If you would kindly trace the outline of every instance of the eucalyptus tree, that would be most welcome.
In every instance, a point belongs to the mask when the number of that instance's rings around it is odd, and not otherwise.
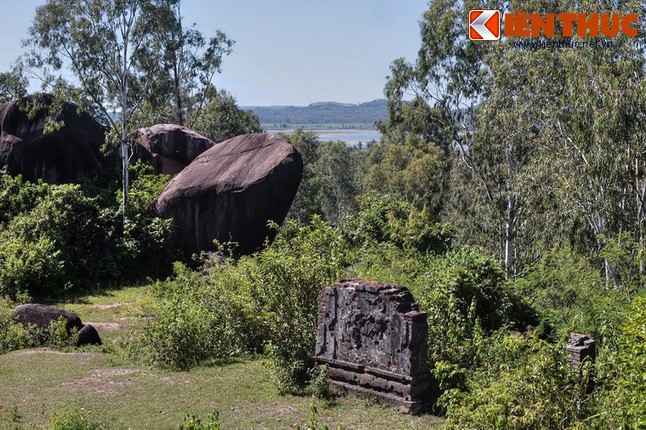
[[[391,65],[391,75],[385,89],[388,102],[388,117],[383,126],[400,131],[405,130],[417,136],[428,136],[444,148],[454,148],[455,164],[461,183],[453,183],[454,207],[468,209],[471,216],[465,219],[465,211],[452,211],[452,221],[469,227],[469,234],[462,235],[465,240],[475,240],[496,251],[503,261],[508,275],[513,275],[518,227],[522,222],[524,200],[519,190],[519,177],[531,159],[531,147],[526,144],[531,118],[525,118],[521,121],[528,124],[521,126],[511,97],[505,101],[502,87],[498,89],[503,105],[488,105],[487,101],[496,91],[496,85],[503,84],[509,88],[523,79],[514,68],[507,67],[507,76],[501,76],[496,67],[501,63],[497,60],[509,50],[509,45],[498,43],[473,43],[468,39],[467,16],[470,9],[499,9],[504,7],[503,2],[495,2],[433,0],[420,22],[421,46],[414,64],[399,58]],[[493,123],[498,122],[495,126],[487,127],[487,114]],[[503,113],[502,106],[508,109]]]
[[[195,96],[199,86],[208,87],[220,67],[222,56],[230,52],[232,43],[221,31],[207,43],[196,28],[185,30],[182,26],[180,0],[50,0],[38,8],[25,45],[31,48],[27,63],[33,70],[40,70],[51,85],[53,73],[67,68],[73,75],[73,84],[78,86],[76,95],[84,101],[110,126],[109,140],[119,142],[122,162],[123,194],[122,204],[125,223],[129,205],[129,193],[128,166],[131,154],[129,132],[136,114],[141,117],[144,107],[163,107],[162,101],[175,100],[176,122],[184,118],[186,108],[184,100]],[[202,94],[208,90],[201,87]]]
[[[0,73],[0,104],[4,103],[11,100],[23,97],[27,94],[27,88],[29,83],[23,72],[21,65],[16,65],[9,71]]]
[[[207,137],[215,142],[220,142],[242,134],[255,133],[259,133],[263,131],[258,119],[252,111],[248,111],[238,108],[235,97],[224,90],[218,90],[209,102],[202,108],[194,110],[189,116],[188,120],[191,125],[190,128]]]
[[[161,61],[159,65],[151,64],[149,69],[162,71],[156,78],[159,86],[157,91],[148,97],[149,104],[158,114],[167,112],[164,122],[171,122],[192,128],[204,107],[219,95],[213,85],[214,76],[221,71],[223,57],[231,54],[234,41],[227,37],[224,32],[217,30],[214,36],[207,38],[197,29],[195,23],[188,27],[184,26],[184,18],[181,11],[181,0],[159,0],[147,9],[151,16],[151,22],[155,23],[153,43],[146,47],[147,53],[146,58],[156,61]]]
[[[601,257],[607,238],[629,233],[643,244],[644,202],[646,181],[643,160],[645,140],[644,101],[644,51],[620,36],[606,49],[520,49],[509,39],[493,42],[472,42],[467,39],[467,13],[472,9],[524,10],[541,14],[575,10],[587,13],[608,11],[643,13],[644,5],[637,1],[591,1],[575,5],[565,1],[525,0],[506,2],[433,0],[420,23],[422,42],[416,63],[412,64],[400,59],[393,63],[391,77],[386,87],[390,111],[386,123],[392,129],[407,127],[411,133],[420,134],[416,127],[428,127],[436,137],[448,136],[453,147],[457,148],[453,174],[453,210],[446,213],[457,225],[463,241],[481,243],[500,254],[508,275],[513,275],[540,252],[540,244],[563,240],[578,240],[581,235],[593,237],[590,256]],[[604,263],[608,277],[618,279],[606,258]]]

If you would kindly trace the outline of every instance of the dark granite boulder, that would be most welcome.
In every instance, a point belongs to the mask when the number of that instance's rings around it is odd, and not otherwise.
[[[12,315],[15,320],[26,326],[30,324],[34,325],[41,329],[47,329],[52,321],[57,321],[60,317],[64,317],[66,321],[66,328],[68,332],[75,328],[80,331],[83,327],[81,320],[75,313],[62,309],[50,306],[39,304],[27,304],[17,306],[14,310]]]
[[[90,345],[101,345],[102,342],[98,333],[92,325],[84,325],[79,317],[73,312],[50,306],[39,304],[26,304],[17,306],[14,310],[12,316],[16,322],[21,324],[26,327],[32,325],[42,330],[47,330],[52,322],[58,321],[62,316],[66,321],[66,329],[69,334],[75,328],[78,333],[77,346]],[[41,336],[41,341],[42,339],[47,336]]]
[[[107,169],[118,161],[114,158],[107,158],[102,155],[101,148],[105,141],[106,128],[85,112],[78,112],[77,106],[70,102],[63,102],[60,108],[61,112],[53,119],[62,122],[63,126],[52,132],[44,133],[46,120],[49,114],[47,109],[53,109],[53,97],[49,95],[28,96],[5,104],[0,109],[0,168],[6,166],[11,175],[22,175],[24,179],[32,181],[39,179],[49,183],[63,183],[73,181],[79,174],[94,175]],[[26,109],[38,105],[33,118],[28,117]]]
[[[151,127],[137,130],[134,134],[134,139],[140,144],[135,147],[135,158],[152,165],[157,173],[164,174],[177,174],[193,161],[197,156],[214,146],[214,142],[187,128],[172,124],[159,124]]]
[[[92,345],[100,345],[103,344],[97,331],[91,324],[88,324],[83,326],[83,327],[78,333],[77,346]]]
[[[239,136],[216,145],[196,158],[192,163],[172,180],[158,198],[155,204],[158,214],[165,218],[174,218],[177,224],[181,245],[186,251],[195,252],[215,249],[212,241],[228,242],[233,241],[239,243],[238,252],[242,254],[250,254],[261,248],[267,237],[271,240],[276,234],[267,227],[268,221],[282,222],[291,206],[302,177],[303,165],[301,156],[288,142],[274,135],[266,134],[249,134]]]

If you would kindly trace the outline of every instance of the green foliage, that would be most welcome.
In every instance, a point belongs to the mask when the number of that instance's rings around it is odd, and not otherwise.
[[[349,217],[358,209],[356,199],[359,195],[361,170],[363,162],[363,152],[355,149],[350,149],[342,142],[319,142],[316,136],[313,132],[297,129],[295,134],[281,135],[290,142],[300,153],[303,159],[304,167],[302,180],[287,219],[294,219],[303,225],[308,224],[313,215],[318,215],[327,221],[335,225],[344,225]]]
[[[47,427],[48,430],[108,430],[110,427],[91,415],[90,413],[82,408],[78,408],[67,406],[59,410],[54,412],[52,417]]]
[[[270,248],[248,260],[245,269],[247,278],[250,282],[248,294],[251,296],[267,327],[269,339],[272,345],[270,359],[274,365],[286,369],[293,387],[303,387],[307,379],[307,369],[312,367],[311,352],[315,346],[316,320],[319,292],[340,278],[346,257],[340,232],[314,216],[311,225],[298,228],[294,222],[287,222],[284,231]]]
[[[308,420],[305,424],[301,425],[297,425],[299,424],[294,425],[295,430],[330,430],[329,426],[325,424],[320,424],[318,418],[318,410],[314,404],[315,403],[310,403],[310,412]],[[342,430],[345,428],[342,426],[338,426],[334,428],[337,430]]]
[[[250,111],[246,111],[239,108],[234,97],[224,90],[220,90],[203,109],[195,112],[189,119],[188,123],[192,129],[217,143],[239,135],[251,133],[258,133],[263,131],[255,115]]]
[[[265,345],[264,352],[266,360],[264,364],[264,368],[269,379],[276,387],[279,395],[284,395],[290,393],[298,393],[304,386],[308,372],[307,363],[301,357],[296,357],[289,348],[289,345],[281,345],[275,346],[270,342]]]
[[[25,96],[27,94],[27,90],[29,83],[27,78],[25,77],[23,68],[19,65],[15,65],[10,71],[0,73],[0,105],[12,100],[18,99]]]
[[[322,365],[312,369],[311,374],[309,385],[309,390],[314,397],[321,399],[329,399],[333,397],[328,380],[329,369],[328,365]]]
[[[48,241],[54,248],[62,264],[62,278],[72,286],[100,279],[114,271],[109,262],[113,257],[110,253],[110,240],[114,235],[114,227],[110,219],[106,219],[95,200],[84,195],[79,186],[67,184],[54,187],[31,212],[13,218],[8,227],[9,236],[26,242],[41,243],[46,247]],[[47,292],[47,285],[43,285],[41,290],[33,291],[34,295]]]
[[[72,349],[76,346],[78,338],[78,329],[72,328],[69,332],[67,329],[67,320],[62,315],[58,320],[52,321],[46,330],[42,331],[39,335],[43,344],[47,345],[59,350],[68,351]]]
[[[36,345],[36,340],[30,331],[26,329],[20,324],[15,324],[15,323],[11,315],[12,310],[10,308],[4,306],[0,306],[0,355],[12,351],[32,347]]]
[[[353,242],[357,244],[374,244],[388,242],[407,251],[425,253],[444,253],[451,243],[451,233],[449,225],[440,225],[434,222],[426,209],[419,210],[409,203],[373,193],[368,193],[360,198],[360,211],[350,224],[348,231]]]
[[[140,342],[143,352],[153,364],[167,367],[185,369],[209,359],[225,359],[243,351],[258,352],[266,349],[268,361],[267,369],[281,392],[287,392],[303,388],[309,378],[308,370],[312,368],[311,352],[315,342],[317,306],[320,291],[340,278],[347,257],[340,232],[315,217],[310,225],[299,228],[295,222],[288,222],[271,246],[263,251],[253,255],[240,258],[237,262],[226,259],[214,261],[206,265],[204,274],[193,272],[178,264],[174,280],[158,284],[157,294],[161,302],[154,312],[155,318],[148,325]]]
[[[486,358],[493,358],[492,362],[484,361],[479,369],[470,375],[464,389],[455,388],[445,392],[440,401],[446,408],[450,428],[460,429],[465,428],[546,429],[559,429],[570,428],[589,413],[588,400],[585,389],[576,379],[572,371],[571,365],[566,359],[561,345],[552,345],[537,339],[531,335],[519,335],[511,334],[498,338],[493,338],[483,349],[490,349]]]
[[[372,145],[369,150],[366,173],[363,179],[363,184],[366,190],[375,191],[379,193],[389,195],[396,199],[406,201],[420,208],[424,208],[436,219],[442,207],[446,191],[446,183],[449,163],[446,153],[436,144],[427,142],[416,136],[408,136],[404,141]]]
[[[228,314],[233,311],[229,306],[229,294],[220,295],[223,291],[216,287],[211,287],[199,273],[191,271],[181,264],[175,263],[175,279],[157,285],[157,295],[161,299],[155,312],[156,318],[149,323],[141,340],[146,360],[152,364],[161,367],[182,370],[186,370],[208,359],[225,359],[239,352],[239,344],[241,340],[230,325]]]
[[[14,217],[22,213],[30,212],[48,192],[50,186],[40,181],[36,184],[23,181],[20,176],[12,177],[4,172],[0,172],[0,226],[5,226]]]
[[[3,227],[0,231],[0,294],[15,295],[22,290],[39,297],[58,295],[69,290],[90,288],[121,279],[136,279],[148,275],[167,272],[171,258],[175,258],[172,245],[174,230],[172,220],[162,220],[155,215],[150,206],[155,194],[163,185],[163,180],[151,174],[141,167],[135,167],[133,208],[130,219],[122,226],[111,183],[102,178],[82,180],[82,184],[47,185],[42,183],[34,184],[4,174],[0,175],[0,223]],[[90,191],[97,197],[89,196]]]
[[[465,367],[470,366],[479,342],[483,337],[502,327],[524,330],[529,326],[538,324],[536,315],[510,288],[505,282],[504,273],[498,262],[471,248],[464,248],[448,252],[446,256],[432,260],[427,271],[416,279],[413,293],[421,308],[428,312],[429,338],[429,359],[431,363],[444,360]]]
[[[40,237],[35,242],[22,239],[0,239],[0,294],[14,297],[21,292],[27,291],[33,294],[42,294],[58,287],[63,284],[64,274],[63,267],[64,263],[62,259],[61,253],[47,237]]]
[[[637,297],[630,308],[615,343],[602,350],[600,356],[600,376],[603,386],[599,394],[598,415],[592,417],[592,422],[599,428],[643,428],[646,424],[646,418],[644,414],[646,407],[646,380],[643,373],[646,368],[646,297]]]
[[[221,429],[219,417],[219,413],[217,411],[208,415],[206,419],[203,422],[200,418],[193,414],[187,414],[184,419],[184,421],[179,427],[180,430],[219,430]]]
[[[515,290],[539,311],[544,322],[556,330],[555,339],[563,339],[571,332],[584,333],[602,342],[605,336],[613,333],[618,326],[623,310],[628,304],[628,296],[624,290],[605,288],[605,281],[590,261],[566,248],[559,248],[545,253],[540,260],[528,268],[524,276],[513,283]]]

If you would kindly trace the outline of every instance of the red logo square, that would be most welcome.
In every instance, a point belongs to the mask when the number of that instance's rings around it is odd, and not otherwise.
[[[469,37],[472,40],[487,41],[499,40],[501,33],[501,15],[499,10],[471,10],[469,13]]]

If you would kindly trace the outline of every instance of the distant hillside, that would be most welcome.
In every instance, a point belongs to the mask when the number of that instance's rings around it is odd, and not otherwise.
[[[287,127],[295,125],[314,124],[372,124],[376,121],[386,119],[386,100],[382,99],[360,104],[349,104],[330,102],[324,102],[314,103],[304,107],[298,106],[247,106],[242,109],[253,111],[263,125],[273,125],[279,127]]]

